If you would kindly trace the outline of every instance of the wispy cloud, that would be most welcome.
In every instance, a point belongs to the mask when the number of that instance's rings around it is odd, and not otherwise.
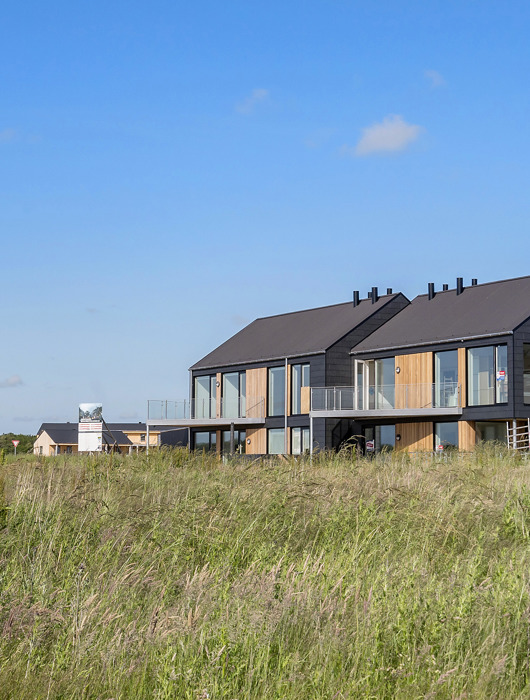
[[[379,153],[387,153],[403,151],[418,138],[424,130],[422,126],[409,124],[399,115],[389,115],[381,122],[362,129],[362,135],[355,147],[344,145],[341,149],[341,155],[358,156],[364,156]]]
[[[6,143],[14,140],[16,136],[16,132],[15,130],[11,128],[7,128],[0,131],[0,143]]]
[[[16,416],[13,418],[14,422],[34,422],[35,418],[32,416]]]
[[[440,87],[446,85],[446,81],[442,75],[438,71],[434,70],[425,70],[424,75],[430,82],[432,88]]]
[[[268,99],[270,94],[267,89],[259,88],[253,90],[250,95],[240,102],[236,104],[236,111],[242,114],[251,114],[255,109],[258,104],[262,103]]]
[[[8,378],[0,382],[0,388],[11,388],[20,386],[24,383],[19,375],[13,375]]]

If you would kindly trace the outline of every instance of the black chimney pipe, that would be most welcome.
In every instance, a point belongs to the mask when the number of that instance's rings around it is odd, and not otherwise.
[[[388,294],[386,295],[391,295],[393,293],[392,288],[387,288],[386,293]]]
[[[449,287],[450,286],[446,283],[444,283],[442,287],[442,291],[448,291]]]
[[[372,287],[371,295],[372,299],[372,304],[375,304],[378,300],[378,288],[376,287]]]
[[[463,283],[463,279],[462,277],[458,277],[456,280],[456,294],[459,295],[464,291]]]
[[[472,278],[471,283],[472,286],[477,286],[478,282],[478,279],[476,278]]]
[[[428,283],[428,299],[431,300],[434,298],[435,294],[435,292],[434,283],[430,282],[432,283]]]
[[[356,289],[353,293],[353,307],[355,307],[359,305],[359,291],[357,290]]]

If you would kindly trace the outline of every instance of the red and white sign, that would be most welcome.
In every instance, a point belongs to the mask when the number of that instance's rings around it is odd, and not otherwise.
[[[374,452],[375,447],[374,442],[373,440],[370,440],[366,441],[366,451],[369,452]]]
[[[445,447],[441,444],[439,444],[436,449],[437,449],[438,452],[443,452],[444,448]]]
[[[79,422],[79,432],[102,432],[102,422]]]
[[[20,441],[18,440],[12,440],[12,444],[16,447],[19,445]]]

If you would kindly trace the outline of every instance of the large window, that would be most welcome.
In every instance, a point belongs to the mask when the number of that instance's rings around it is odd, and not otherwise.
[[[216,375],[208,375],[195,378],[195,405],[194,418],[215,418],[216,414]]]
[[[486,405],[491,405],[495,403],[506,403],[508,399],[507,345],[489,346],[468,349],[468,402],[469,406]]]
[[[291,429],[291,453],[294,455],[299,455],[310,451],[310,432],[309,428],[295,427]]]
[[[301,410],[307,406],[302,406],[302,388],[310,386],[310,364],[297,364],[291,366],[291,411],[293,415],[309,412],[306,410]]]
[[[271,367],[268,372],[268,416],[283,416],[285,413],[285,367]]]
[[[524,397],[524,404],[530,404],[530,343],[524,343],[523,348],[524,356],[523,375]]]
[[[395,446],[395,425],[383,425],[379,426],[375,426],[375,450],[378,452],[385,452],[392,451]]]
[[[216,431],[201,431],[194,433],[194,446],[195,450],[200,451],[216,451]]]
[[[449,407],[458,406],[458,350],[450,350],[434,353],[435,396],[435,406],[444,408]]]
[[[273,429],[268,429],[268,454],[285,454],[285,432],[283,428],[277,428]]]
[[[506,444],[507,440],[507,435],[506,422],[495,422],[476,422],[475,426],[477,434],[477,439],[481,441],[497,441]]]
[[[246,431],[234,430],[234,453],[243,454],[246,452]],[[223,454],[230,455],[230,430],[222,432],[222,450]]]
[[[245,417],[246,409],[246,372],[238,372],[224,373],[222,377],[222,416],[225,418],[234,418]]]
[[[434,423],[435,433],[435,450],[439,451],[443,451],[450,449],[458,448],[458,422],[447,422],[443,423]]]
[[[377,409],[390,408],[394,408],[395,398],[395,357],[379,359],[374,361],[374,393],[375,403],[372,407]]]

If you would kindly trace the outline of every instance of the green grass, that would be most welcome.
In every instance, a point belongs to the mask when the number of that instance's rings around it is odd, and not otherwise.
[[[373,460],[347,455],[321,455],[310,461],[217,462],[215,458],[178,451],[126,457],[9,458],[0,468],[0,698],[186,699],[306,698],[527,698],[530,694],[530,463],[495,446],[464,456],[380,456]]]

